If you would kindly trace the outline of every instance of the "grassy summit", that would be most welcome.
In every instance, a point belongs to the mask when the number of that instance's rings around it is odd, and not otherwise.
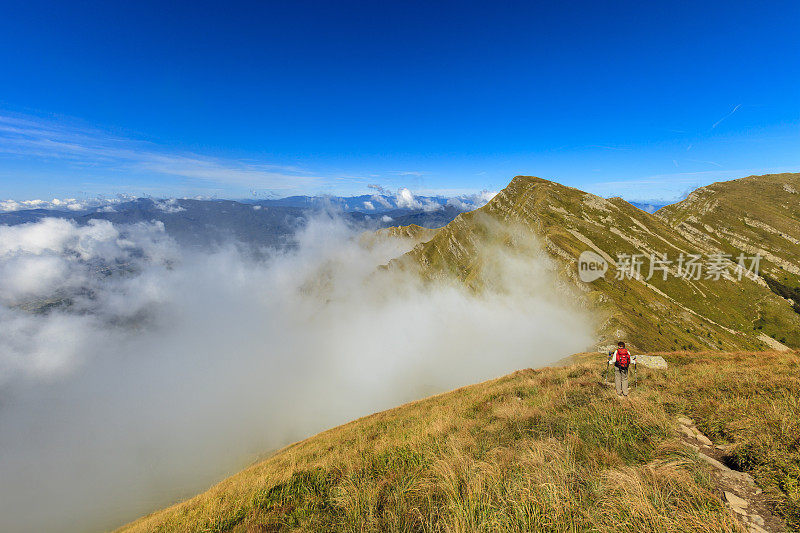
[[[710,470],[691,449],[680,444],[675,418],[679,414],[690,415],[717,444],[728,444],[728,461],[752,473],[776,512],[787,518],[793,530],[800,528],[800,456],[796,443],[800,430],[800,359],[796,353],[731,353],[663,354],[671,366],[665,371],[640,369],[639,385],[629,400],[620,402],[609,387],[601,383],[602,357],[584,355],[575,366],[520,371],[496,380],[470,386],[357,420],[290,446],[191,499],[126,526],[120,531],[598,531],[743,531],[711,482]]]
[[[582,302],[597,315],[599,344],[611,344],[618,338],[630,338],[638,348],[647,350],[760,349],[779,346],[775,340],[791,347],[800,347],[800,316],[787,298],[800,285],[793,274],[800,252],[800,232],[797,224],[800,196],[785,192],[789,197],[776,204],[772,189],[758,185],[762,179],[768,184],[776,180],[773,176],[746,178],[749,189],[742,191],[736,181],[719,184],[710,192],[702,192],[703,203],[694,196],[653,216],[616,197],[608,200],[540,178],[518,176],[484,208],[460,215],[432,238],[392,264],[397,268],[418,269],[424,278],[457,278],[480,292],[492,278],[483,271],[491,267],[493,247],[525,248],[525,241],[541,241],[565,280],[583,293]],[[765,254],[768,279],[737,279],[734,263],[729,263],[729,274],[719,279],[689,279],[679,276],[676,262],[668,266],[667,280],[658,269],[648,281],[651,254],[666,254],[673,261],[680,255],[726,253],[735,255],[741,252]],[[593,250],[610,264],[605,277],[588,284],[577,279],[577,261],[582,251]],[[615,263],[618,254],[641,254],[641,277],[617,279]],[[737,235],[738,249],[698,235],[715,234],[717,226],[724,235]],[[781,206],[777,216],[768,209],[747,209],[745,205]],[[784,294],[770,289],[770,278],[784,284]],[[706,218],[695,224],[695,215],[673,216],[667,213],[695,213]],[[794,173],[780,180],[797,184],[799,175]],[[755,230],[748,233],[738,229],[737,222]],[[707,205],[718,206],[721,214]],[[768,242],[762,234],[773,236]],[[684,228],[693,223],[691,232]],[[757,194],[766,190],[762,199]]]

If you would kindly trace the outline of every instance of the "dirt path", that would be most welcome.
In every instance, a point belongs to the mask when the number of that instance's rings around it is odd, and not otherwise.
[[[684,417],[678,417],[678,425],[683,443],[696,451],[701,459],[711,465],[713,479],[720,492],[722,498],[731,510],[740,520],[749,533],[780,533],[787,531],[786,524],[779,518],[773,515],[760,489],[749,474],[731,469],[724,464],[726,447],[713,444],[710,439],[700,432],[691,419]]]

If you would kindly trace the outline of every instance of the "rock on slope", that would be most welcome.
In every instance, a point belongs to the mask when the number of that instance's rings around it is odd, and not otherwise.
[[[727,263],[729,273],[718,279],[692,279],[678,275],[678,255],[700,254],[704,256],[722,251],[767,252],[771,258],[770,272],[777,277],[774,268],[791,263],[800,253],[789,219],[797,213],[800,197],[786,190],[780,220],[767,217],[768,211],[746,210],[752,234],[728,229],[726,235],[735,235],[740,248],[720,246],[714,228],[728,219],[715,216],[713,207],[703,208],[704,222],[678,213],[699,211],[698,204],[713,206],[721,188],[696,194],[656,216],[640,210],[619,198],[606,199],[539,178],[519,175],[485,207],[459,216],[427,242],[389,264],[394,268],[417,269],[425,279],[455,277],[480,292],[492,278],[484,273],[491,264],[493,247],[527,248],[526,240],[538,240],[555,261],[561,278],[581,290],[580,301],[598,316],[598,345],[608,345],[623,337],[642,350],[671,349],[763,349],[770,345],[800,346],[800,315],[794,312],[789,301],[773,292],[763,278],[738,277],[733,263]],[[578,256],[589,249],[607,260],[609,267],[604,277],[585,284],[577,276]],[[620,276],[615,264],[618,254],[641,254],[641,276]],[[666,280],[658,269],[648,281],[651,254],[665,254],[676,263],[667,266]],[[750,205],[762,188],[756,186],[748,198],[732,201],[745,193],[734,191],[724,193],[731,207],[722,210],[740,209],[739,203]],[[762,233],[768,233],[792,249],[788,252],[776,245],[760,246]],[[758,201],[767,205],[775,201],[769,194]],[[800,190],[800,185],[789,185],[790,190]]]

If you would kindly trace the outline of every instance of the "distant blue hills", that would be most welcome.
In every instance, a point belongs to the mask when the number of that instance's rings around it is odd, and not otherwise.
[[[0,212],[0,224],[13,225],[35,222],[47,216],[72,220],[79,224],[85,224],[92,220],[104,220],[123,225],[141,222],[159,221],[163,223],[168,234],[181,244],[192,246],[211,246],[233,241],[256,246],[278,247],[291,246],[292,235],[316,213],[335,213],[348,222],[366,230],[398,225],[415,224],[430,228],[437,228],[445,225],[471,205],[460,202],[458,208],[445,198],[431,197],[411,197],[410,206],[403,206],[403,200],[387,195],[366,195],[355,197],[323,197],[297,196],[279,199],[251,200],[183,199],[167,200],[148,198],[98,202],[91,206],[71,205],[69,209],[51,207]]]
[[[653,213],[662,208],[666,206],[671,204],[671,202],[655,201],[629,201],[630,204],[640,209],[649,213]]]

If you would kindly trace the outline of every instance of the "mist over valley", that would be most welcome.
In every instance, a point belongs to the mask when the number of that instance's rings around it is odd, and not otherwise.
[[[253,242],[218,240],[227,227],[213,224],[214,245],[197,246],[197,240],[181,243],[167,231],[167,220],[113,222],[105,219],[41,218],[34,222],[0,226],[0,318],[4,333],[0,342],[0,432],[3,527],[17,531],[82,530],[111,527],[200,490],[265,453],[348,420],[458,386],[501,375],[517,368],[545,364],[584,348],[590,341],[590,320],[556,293],[552,263],[532,240],[518,250],[492,251],[503,287],[481,296],[449,281],[423,284],[415,274],[378,268],[413,248],[414,239],[386,235],[364,240],[376,228],[341,211],[307,212],[281,246],[263,247],[265,236]],[[43,498],[50,502],[45,510],[34,503]]]

